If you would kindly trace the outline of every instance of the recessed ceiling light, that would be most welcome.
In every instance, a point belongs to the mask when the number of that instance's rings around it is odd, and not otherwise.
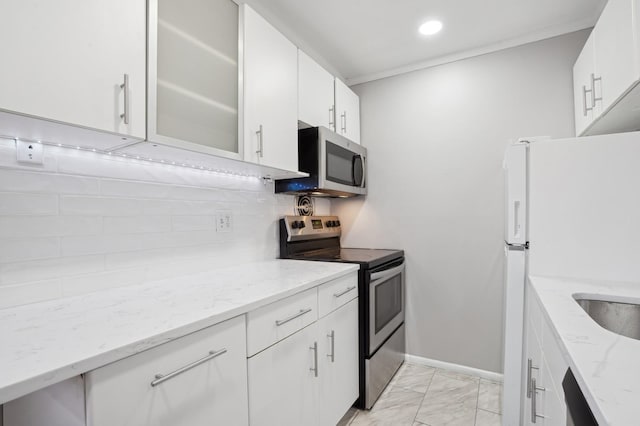
[[[424,35],[432,35],[437,33],[442,29],[443,25],[441,21],[435,20],[431,20],[426,22],[419,27],[419,32]]]

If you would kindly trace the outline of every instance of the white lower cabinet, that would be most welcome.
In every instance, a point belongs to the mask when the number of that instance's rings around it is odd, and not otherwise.
[[[87,426],[136,426],[187,425],[192,426],[218,424],[231,425],[247,425],[246,333],[245,317],[241,316],[197,332],[89,372],[85,377]]]
[[[336,425],[359,396],[358,333],[358,299],[353,299],[348,303],[322,319],[318,323],[318,330],[320,334],[319,365],[320,387],[320,411],[319,415],[320,425]]]
[[[260,352],[248,359],[249,407],[249,418],[251,426],[299,426],[332,426],[336,424],[358,397],[358,298],[352,298],[322,318]]]
[[[317,411],[318,397],[318,390],[316,373],[318,353],[317,324],[314,323],[252,357],[248,361],[249,391],[249,418],[252,426],[271,426],[302,425],[309,426],[318,425]]]
[[[523,404],[523,425],[533,425],[558,426],[567,424],[566,409],[562,384],[568,365],[563,357],[550,325],[544,317],[538,302],[530,286],[527,293],[528,301],[527,311],[525,347],[526,360],[525,367],[525,379],[522,398]]]

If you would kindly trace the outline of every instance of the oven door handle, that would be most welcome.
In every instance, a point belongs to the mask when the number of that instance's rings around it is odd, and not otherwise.
[[[405,266],[404,261],[402,264],[396,267],[386,270],[380,272],[372,273],[371,276],[371,282],[382,280],[389,278],[395,275],[404,270]]]

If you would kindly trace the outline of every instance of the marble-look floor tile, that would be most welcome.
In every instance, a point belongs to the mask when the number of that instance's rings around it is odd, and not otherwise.
[[[396,387],[411,390],[418,392],[425,393],[436,370],[435,368],[421,365],[405,363],[396,374],[389,387]]]
[[[479,379],[464,375],[455,375],[455,379],[449,374],[442,374],[442,370],[437,370],[427,391],[423,402],[419,409],[415,420],[433,426],[447,425],[452,426],[474,426],[478,395]]]
[[[376,403],[371,411],[359,411],[357,415],[350,424],[352,426],[377,425],[375,426],[410,426],[413,424],[416,414],[424,395],[422,393],[400,388],[392,388],[390,391],[382,395]]]
[[[480,380],[478,403],[478,408],[495,413],[499,414],[501,413],[502,393],[502,384],[484,379]]]
[[[493,412],[487,411],[478,408],[476,415],[475,426],[501,426],[501,415]]]

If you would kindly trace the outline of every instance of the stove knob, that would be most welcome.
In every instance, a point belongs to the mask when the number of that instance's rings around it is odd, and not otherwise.
[[[293,229],[297,229],[298,227],[298,222],[296,221],[292,221],[291,224],[291,228]]]
[[[332,221],[326,221],[325,223],[327,228],[333,227],[332,226]]]
[[[335,222],[335,226],[340,227],[341,225],[340,226],[340,221],[338,220],[336,221]]]
[[[304,226],[306,226],[304,221],[299,221],[298,223],[298,227],[301,229],[306,227]]]
[[[337,221],[332,221],[332,227],[337,227],[338,225],[337,226]]]

